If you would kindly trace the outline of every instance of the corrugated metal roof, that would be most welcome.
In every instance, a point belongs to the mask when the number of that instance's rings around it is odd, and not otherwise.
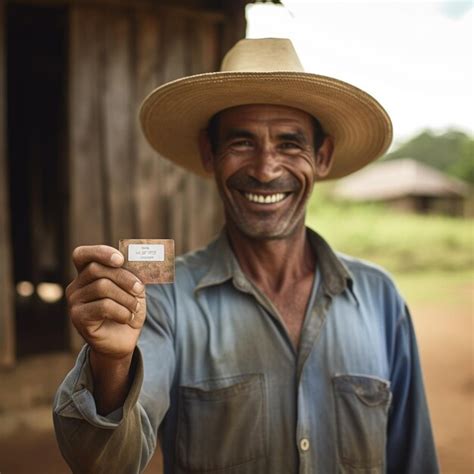
[[[436,169],[409,158],[379,162],[371,165],[354,174],[340,180],[336,185],[332,193],[336,197],[352,200],[386,200],[409,196],[431,196],[435,197],[448,196],[465,196],[469,190],[468,185],[457,179],[448,176]]]

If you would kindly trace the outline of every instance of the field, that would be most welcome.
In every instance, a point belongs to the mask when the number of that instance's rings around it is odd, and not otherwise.
[[[438,216],[420,216],[393,211],[377,204],[351,204],[335,203],[326,198],[324,190],[315,191],[308,212],[307,224],[323,235],[339,251],[371,260],[383,266],[393,273],[416,273],[447,272],[457,278],[459,273],[472,271],[474,267],[474,256],[473,247],[474,228],[472,220]]]
[[[320,233],[339,251],[369,260],[385,267],[393,276],[412,313],[423,367],[425,384],[442,472],[450,474],[466,474],[474,472],[473,446],[474,442],[473,412],[474,378],[473,366],[474,262],[474,221],[447,217],[419,216],[399,213],[377,205],[336,204],[327,199],[324,190],[315,193],[308,212],[307,224]]]

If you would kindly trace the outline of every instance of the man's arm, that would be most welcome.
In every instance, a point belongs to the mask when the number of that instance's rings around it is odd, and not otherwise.
[[[114,248],[102,245],[77,247],[71,256],[78,273],[66,290],[68,310],[72,323],[91,348],[89,360],[94,381],[94,396],[99,413],[104,414],[110,413],[123,404],[129,388],[130,379],[129,374],[132,358],[145,318],[146,311],[145,294],[145,287],[136,276],[121,267],[124,261],[123,256]]]
[[[78,276],[68,288],[69,312],[75,326],[88,343],[81,352],[74,368],[68,375],[57,392],[54,407],[54,421],[59,447],[74,473],[141,472],[154,452],[158,427],[169,406],[169,392],[174,371],[174,355],[170,319],[166,316],[172,313],[171,298],[163,294],[160,302],[152,302],[149,306],[153,320],[142,333],[141,340],[146,346],[146,351],[140,351],[137,347],[137,340],[145,320],[145,293],[134,296],[133,286],[137,281],[135,276],[118,266],[109,268],[104,262],[106,252],[117,252],[109,247],[99,262],[97,254],[92,265],[75,262],[78,269]],[[151,359],[148,366],[159,367],[153,375],[158,381],[159,392],[151,395],[155,401],[152,409],[139,399],[142,390],[149,394],[150,390],[144,372],[143,358]],[[133,318],[131,309],[135,307],[139,297],[139,307]]]
[[[431,474],[438,473],[439,469],[425,394],[417,346],[413,327],[409,311],[405,308],[404,314],[397,324],[393,352],[391,375],[391,386],[393,397],[389,420],[387,447],[387,472],[395,474]]]

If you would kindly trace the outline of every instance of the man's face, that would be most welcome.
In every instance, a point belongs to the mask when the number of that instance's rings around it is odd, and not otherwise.
[[[214,172],[217,185],[224,204],[227,226],[232,231],[237,229],[248,237],[259,239],[281,239],[290,235],[304,223],[306,204],[311,194],[315,178],[318,174],[316,155],[313,144],[314,127],[311,116],[302,111],[288,107],[269,105],[244,105],[225,110],[219,114],[216,146],[206,166]]]

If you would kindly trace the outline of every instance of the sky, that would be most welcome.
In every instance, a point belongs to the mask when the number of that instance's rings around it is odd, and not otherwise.
[[[427,128],[440,133],[452,127],[474,135],[473,18],[473,1],[398,1],[376,0],[363,2],[359,1],[283,0],[283,7],[264,2],[247,6],[247,38],[286,37],[291,39],[306,71],[336,78],[350,83],[373,95],[390,114],[394,127],[394,146]]]

